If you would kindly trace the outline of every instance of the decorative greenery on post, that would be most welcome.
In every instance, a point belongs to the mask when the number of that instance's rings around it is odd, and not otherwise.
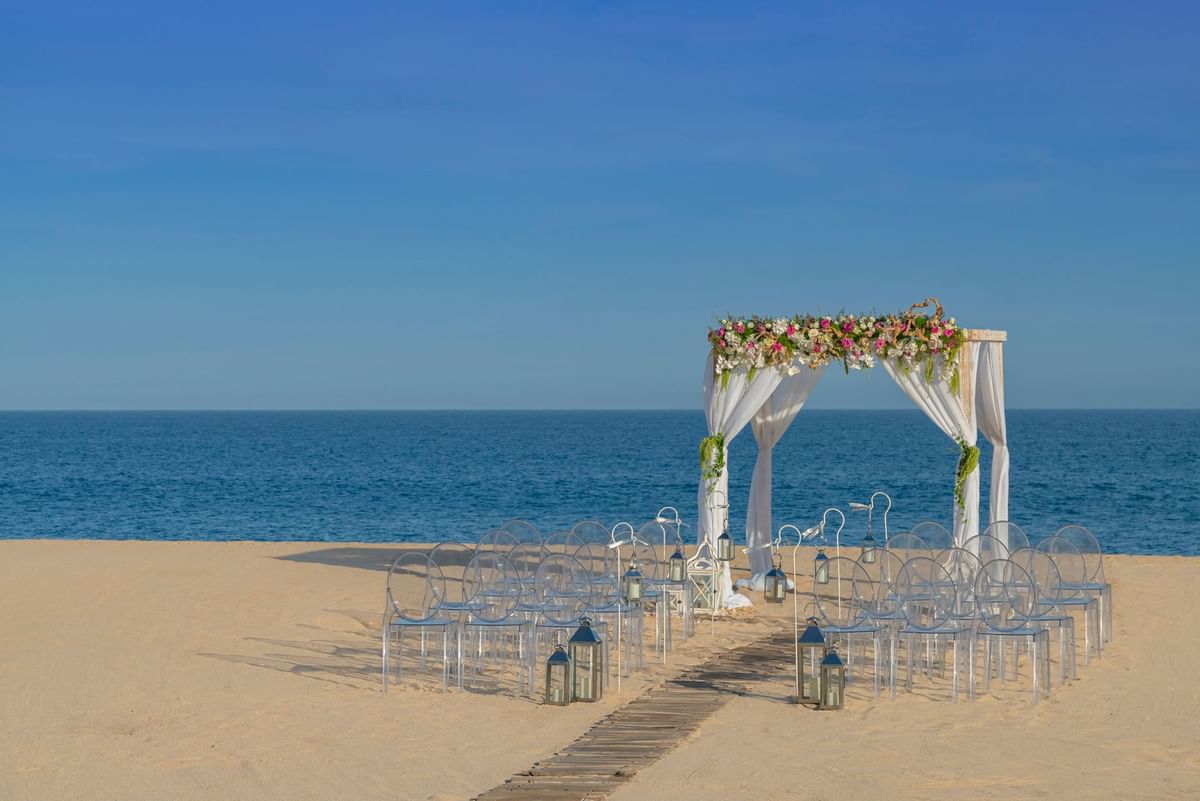
[[[959,507],[965,511],[965,499],[963,491],[967,478],[978,466],[980,451],[978,447],[970,445],[962,438],[957,438],[957,442],[960,448],[960,455],[957,468],[955,488],[955,498]]]
[[[711,484],[718,479],[724,470],[725,466],[725,439],[723,434],[718,434],[701,439],[700,444],[700,464],[702,479]]]

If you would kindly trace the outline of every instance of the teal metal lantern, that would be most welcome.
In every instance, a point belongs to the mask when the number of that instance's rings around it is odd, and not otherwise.
[[[820,700],[820,670],[827,653],[825,634],[819,629],[817,618],[808,618],[807,627],[799,637],[797,643],[797,671],[796,675],[798,702],[804,704],[818,704]]]
[[[823,548],[819,548],[818,552],[814,560],[814,579],[817,584],[828,584],[829,580],[829,560]]]
[[[834,645],[827,652],[821,663],[819,681],[820,691],[818,708],[823,710],[830,709],[842,709],[844,702],[844,696],[846,681],[846,668]]]
[[[590,618],[583,617],[578,628],[571,637],[568,643],[568,654],[571,665],[571,692],[574,701],[593,702],[602,699],[603,689],[603,642],[592,628]]]
[[[786,597],[787,587],[787,577],[781,568],[780,556],[777,552],[773,557],[771,570],[765,574],[763,587],[765,600],[769,603],[783,603]]]
[[[572,662],[564,646],[560,643],[555,645],[555,650],[547,660],[546,667],[544,704],[565,706],[573,701],[571,675]]]
[[[643,584],[644,578],[638,566],[636,557],[632,557],[629,566],[622,579],[623,597],[626,602],[631,604],[640,602],[642,598]]]

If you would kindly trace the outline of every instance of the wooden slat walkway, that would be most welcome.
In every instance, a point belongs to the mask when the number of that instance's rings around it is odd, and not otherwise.
[[[765,678],[789,677],[793,650],[787,630],[724,653],[652,689],[597,722],[588,732],[549,758],[516,775],[500,785],[476,797],[475,801],[596,801],[607,798],[614,789],[685,741],[707,718],[733,696],[745,693],[748,686]]]

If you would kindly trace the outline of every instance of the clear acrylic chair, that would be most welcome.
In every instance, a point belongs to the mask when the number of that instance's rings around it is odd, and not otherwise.
[[[897,682],[899,646],[904,644],[906,656],[906,689],[911,691],[914,662],[920,661],[926,676],[932,678],[944,675],[945,653],[948,645],[952,653],[952,698],[957,701],[960,669],[960,642],[970,640],[970,631],[954,613],[960,606],[957,587],[947,570],[931,557],[917,556],[905,562],[896,580],[895,589],[898,604],[903,613],[903,621],[892,633],[890,676],[893,698]]]
[[[1009,553],[1018,549],[1030,547],[1030,540],[1023,528],[1017,524],[1009,521],[997,521],[990,524],[982,533],[997,539],[1006,547]]]
[[[984,533],[969,538],[962,544],[962,548],[972,553],[983,563],[999,559],[1008,559],[1011,551],[1001,540],[990,534]]]
[[[584,545],[584,541],[576,532],[569,530],[560,530],[547,535],[543,543],[546,554],[557,554],[574,555],[580,546]]]
[[[462,634],[459,677],[461,685],[464,672],[469,668],[472,675],[480,679],[490,672],[497,686],[505,681],[511,665],[517,671],[517,693],[531,692],[533,678],[527,660],[522,658],[529,646],[528,637],[533,625],[516,611],[521,596],[521,582],[505,558],[500,554],[484,552],[473,556],[463,573],[464,596],[470,600],[472,606],[460,626]],[[466,653],[472,657],[470,663],[464,665]]]
[[[829,564],[829,582],[822,584],[814,581],[812,586],[813,604],[820,626],[828,639],[832,638],[845,642],[844,653],[848,672],[853,675],[857,666],[871,662],[874,696],[878,699],[880,683],[880,661],[883,650],[884,624],[872,619],[868,612],[876,587],[874,582],[861,564],[847,557],[832,557]]]
[[[982,564],[978,557],[964,548],[952,548],[943,549],[936,557],[936,561],[944,567],[955,585],[957,591],[956,604],[953,614],[956,619],[963,621],[962,625],[967,626],[974,622],[977,613],[974,602],[974,593],[975,581]]]
[[[600,520],[586,520],[575,523],[570,530],[581,538],[586,543],[598,543],[607,544],[610,540],[610,530]]]
[[[953,538],[949,530],[941,524],[934,521],[923,521],[913,526],[909,533],[921,539],[932,552],[937,552],[954,546]]]
[[[894,585],[905,562],[895,552],[884,549],[876,549],[873,562],[867,564],[861,555],[857,561],[862,567],[872,588],[869,592],[864,590],[860,591],[869,617],[889,629],[898,627],[903,620],[903,610],[900,608]]]
[[[407,629],[419,632],[419,662],[422,672],[427,666],[430,634],[441,634],[442,689],[447,690],[450,670],[449,645],[457,620],[438,611],[438,601],[445,593],[445,579],[441,572],[425,553],[414,551],[407,551],[397,556],[390,565],[387,580],[385,609],[382,621],[382,683],[384,692],[388,690],[389,669],[394,658],[396,669],[396,681],[400,679],[404,654],[404,634]]]
[[[472,604],[465,594],[463,579],[464,570],[475,554],[475,548],[460,542],[442,542],[435,546],[429,553],[430,562],[438,568],[445,580],[445,592],[437,599],[437,610],[444,615],[456,617],[470,609]]]
[[[480,537],[476,546],[476,552],[485,551],[496,552],[507,556],[520,542],[512,532],[501,529],[495,529],[484,534]]]
[[[1112,586],[1105,580],[1102,550],[1097,538],[1088,528],[1078,525],[1062,526],[1053,536],[1065,539],[1072,543],[1080,553],[1084,560],[1088,579],[1080,588],[1083,593],[1095,595],[1099,599],[1100,608],[1099,615],[1100,639],[1103,644],[1111,640],[1112,604]]]
[[[886,549],[897,555],[903,562],[907,562],[911,559],[920,557],[933,559],[934,552],[924,540],[918,536],[909,532],[894,534],[888,540]]]
[[[1034,620],[1041,625],[1059,632],[1059,685],[1065,684],[1067,678],[1076,679],[1077,675],[1074,618],[1059,605],[1064,596],[1064,590],[1059,572],[1053,559],[1046,552],[1022,547],[1011,554],[1010,559],[1031,574],[1038,588],[1038,610]]]
[[[521,543],[535,543],[541,546],[543,539],[542,535],[538,528],[528,521],[524,520],[510,520],[503,524],[500,528],[513,534]]]
[[[1001,681],[1006,680],[1005,641],[1016,640],[1012,649],[1014,679],[1019,671],[1019,646],[1027,645],[1033,672],[1032,691],[1033,703],[1037,703],[1041,695],[1049,695],[1049,633],[1036,619],[1039,609],[1037,585],[1032,575],[1012,560],[994,560],[982,566],[976,581],[975,601],[979,611],[979,624],[976,628],[971,650],[971,665],[970,698],[975,699],[975,644],[982,639],[985,647],[983,670],[983,692],[989,691],[994,662]]]
[[[1098,596],[1083,589],[1089,582],[1088,567],[1082,555],[1069,539],[1051,536],[1037,544],[1036,549],[1045,552],[1052,558],[1060,576],[1062,592],[1055,605],[1067,612],[1082,612],[1084,620],[1084,665],[1088,665],[1091,655],[1101,657],[1102,647]]]

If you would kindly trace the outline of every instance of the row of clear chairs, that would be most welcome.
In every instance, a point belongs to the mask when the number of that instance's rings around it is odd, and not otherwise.
[[[409,649],[423,671],[440,650],[443,689],[448,688],[452,675],[460,688],[468,679],[485,679],[494,687],[514,673],[519,692],[536,693],[538,657],[549,653],[556,641],[565,639],[586,615],[604,638],[606,651],[615,647],[618,676],[644,666],[643,615],[646,606],[654,608],[656,625],[662,611],[666,616],[666,638],[655,637],[656,649],[670,647],[669,609],[664,609],[659,552],[646,539],[652,534],[666,536],[659,523],[647,524],[623,541],[597,521],[586,521],[543,537],[531,523],[513,521],[480,537],[476,543],[443,542],[428,552],[408,551],[395,558],[389,571],[383,626],[383,683],[385,691],[393,668],[398,678],[409,634]],[[637,558],[644,581],[641,603],[629,604],[621,596],[622,556]],[[614,667],[606,652],[606,671]]]
[[[853,559],[838,556],[828,561],[828,583],[813,583],[813,605],[826,633],[845,642],[851,670],[871,664],[875,693],[878,697],[884,661],[892,696],[899,682],[899,656],[904,652],[905,686],[911,690],[914,666],[933,678],[945,674],[945,656],[950,655],[952,697],[958,698],[962,672],[966,671],[968,694],[975,697],[978,669],[977,646],[983,645],[983,688],[986,693],[993,674],[1007,680],[1010,656],[1015,677],[1022,649],[1032,657],[1034,699],[1051,688],[1051,634],[1058,640],[1058,683],[1077,677],[1074,611],[1083,613],[1085,662],[1091,653],[1099,654],[1109,627],[1104,617],[1111,614],[1111,586],[1104,580],[1098,542],[1085,528],[1065,527],[1033,547],[1016,524],[993,525],[988,531],[962,544],[934,551],[920,535],[909,531],[889,538],[886,547]]]

